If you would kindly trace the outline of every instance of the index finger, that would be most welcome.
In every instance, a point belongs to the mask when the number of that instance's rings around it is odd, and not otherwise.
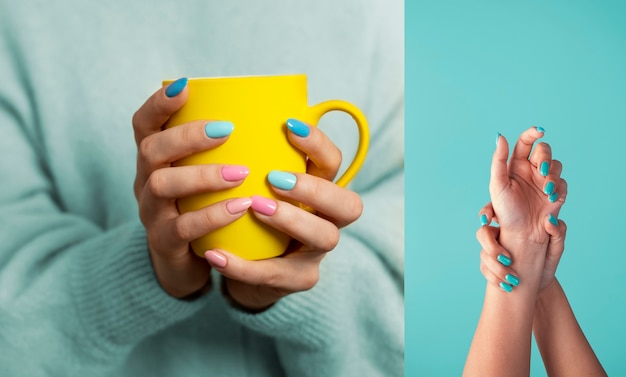
[[[146,137],[162,130],[163,125],[167,122],[172,114],[183,106],[188,97],[187,78],[180,78],[167,86],[159,89],[141,106],[133,116],[132,123],[133,125],[135,138],[137,145]]]
[[[540,127],[531,127],[525,131],[519,136],[518,140],[515,145],[512,155],[511,160],[529,160],[533,145],[539,138],[543,137],[545,131]]]

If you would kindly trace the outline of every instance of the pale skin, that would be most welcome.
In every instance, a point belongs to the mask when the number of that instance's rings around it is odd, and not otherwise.
[[[532,145],[544,134],[534,127],[521,134],[510,161],[507,165],[508,143],[500,136],[492,163],[490,189],[492,201],[479,212],[487,223],[496,220],[501,227],[483,226],[478,230],[477,237],[483,249],[481,253],[481,271],[488,281],[483,308],[466,362],[463,376],[529,376],[531,338],[533,331],[549,376],[599,376],[606,375],[578,324],[561,287],[554,275],[563,251],[566,228],[564,221],[557,220],[558,214],[567,194],[567,184],[561,177],[562,163],[552,159],[550,146],[540,142],[531,154]],[[553,182],[556,195],[551,198],[544,191],[549,182]],[[499,254],[508,257],[512,262],[508,267],[498,261]],[[519,278],[519,285],[510,284],[507,275]],[[511,288],[511,292],[505,291],[500,285],[504,282]],[[541,168],[543,161],[549,162],[549,171]]]
[[[177,199],[199,193],[222,190],[240,185],[245,178],[226,180],[221,172],[224,166],[219,164],[173,167],[172,163],[190,154],[211,149],[228,142],[228,137],[212,138],[205,134],[205,124],[212,120],[200,120],[163,130],[163,126],[172,114],[186,102],[189,90],[186,86],[178,95],[168,98],[164,88],[157,90],[134,115],[133,124],[138,151],[137,170],[134,189],[139,206],[140,218],[146,229],[150,256],[158,280],[164,291],[176,298],[185,298],[205,291],[210,282],[210,270],[215,267],[225,278],[225,290],[235,304],[248,311],[256,312],[264,310],[286,295],[310,289],[318,282],[320,261],[339,243],[339,229],[353,222],[362,214],[361,198],[354,192],[336,185],[331,181],[337,173],[341,162],[341,153],[322,132],[311,126],[309,136],[301,137],[288,131],[289,142],[308,156],[309,161],[306,174],[296,174],[297,182],[292,190],[282,190],[272,187],[279,197],[303,203],[315,210],[315,214],[282,200],[274,200],[275,212],[269,215],[252,210],[252,198],[233,198],[196,211],[180,214],[176,205]],[[204,258],[197,257],[190,249],[189,242],[236,220],[249,210],[261,221],[291,236],[295,240],[288,253],[281,257],[258,261],[245,260],[225,250],[207,250]]]

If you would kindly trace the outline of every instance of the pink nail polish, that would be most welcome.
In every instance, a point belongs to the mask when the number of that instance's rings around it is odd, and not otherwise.
[[[245,166],[233,165],[227,165],[222,167],[221,172],[223,178],[227,181],[238,181],[243,179],[247,177],[249,173],[249,169]]]
[[[213,267],[218,268],[225,268],[227,264],[227,258],[221,253],[215,250],[208,250],[204,255],[207,260]]]
[[[253,196],[251,205],[252,209],[264,215],[269,216],[273,215],[276,211],[277,207],[277,202],[271,199],[260,196]]]
[[[227,211],[231,214],[237,214],[246,210],[252,205],[252,200],[249,198],[235,198],[237,199],[233,199],[229,200],[226,204],[226,207]]]

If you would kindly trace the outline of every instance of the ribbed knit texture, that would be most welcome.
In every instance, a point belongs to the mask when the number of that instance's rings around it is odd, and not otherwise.
[[[402,1],[317,0],[308,2],[243,0],[237,2],[118,0],[103,2],[29,0],[0,2],[0,376],[359,376],[398,376],[403,374],[403,37]],[[310,105],[333,98],[348,100],[362,109],[370,122],[372,138],[368,160],[350,187],[361,194],[365,208],[360,220],[343,231],[340,243],[322,262],[319,282],[312,290],[289,295],[267,310],[254,316],[231,307],[219,292],[219,275],[213,270],[214,290],[192,302],[173,299],[161,289],[152,269],[144,230],[132,189],[136,166],[136,150],[131,123],[132,115],[165,78],[268,74],[307,73]],[[342,149],[347,163],[355,146],[355,128],[348,116],[328,114],[319,125]]]

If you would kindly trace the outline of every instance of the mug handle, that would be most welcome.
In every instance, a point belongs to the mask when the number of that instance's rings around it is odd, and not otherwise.
[[[354,177],[364,163],[369,146],[370,135],[367,121],[361,110],[354,105],[348,102],[340,100],[328,100],[320,103],[309,108],[309,113],[313,122],[317,124],[323,115],[331,111],[341,111],[350,115],[356,123],[359,133],[359,143],[354,157],[351,163],[344,173],[334,184],[344,188]]]

